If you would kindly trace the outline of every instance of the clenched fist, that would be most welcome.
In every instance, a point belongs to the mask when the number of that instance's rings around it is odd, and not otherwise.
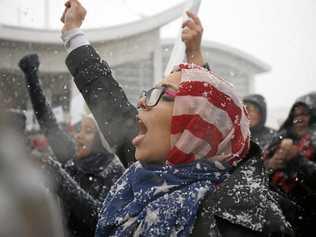
[[[38,55],[36,54],[30,54],[25,56],[20,60],[18,65],[23,72],[27,74],[28,73],[37,72],[40,64]]]
[[[84,19],[86,15],[86,10],[81,4],[78,0],[68,0],[65,4],[65,9],[61,18],[61,20],[64,24],[62,31],[67,31],[71,30],[75,28],[79,28],[81,26]]]

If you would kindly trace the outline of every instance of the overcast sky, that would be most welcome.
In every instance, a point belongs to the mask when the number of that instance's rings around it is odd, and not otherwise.
[[[316,1],[311,0],[213,0],[202,0],[199,16],[205,28],[204,39],[219,42],[236,48],[254,56],[271,66],[273,71],[257,76],[255,85],[256,92],[263,94],[267,99],[268,105],[274,111],[281,107],[289,107],[298,96],[316,89],[316,55],[315,51],[316,33]],[[88,10],[87,20],[85,27],[114,25],[134,20],[157,13],[180,2],[175,0],[161,0],[157,1],[141,0],[82,0]],[[31,25],[35,27],[43,27],[43,1],[35,0],[0,0],[0,22]],[[49,26],[55,28],[60,27],[58,19],[63,8],[63,0],[52,0],[50,4],[51,9]],[[163,29],[162,37],[176,37],[178,31],[179,23],[173,23]]]

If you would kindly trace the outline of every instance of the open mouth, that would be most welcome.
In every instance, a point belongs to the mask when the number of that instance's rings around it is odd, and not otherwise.
[[[145,135],[147,132],[147,128],[144,122],[138,117],[137,116],[138,128],[138,135],[134,138],[132,142],[134,146],[135,146],[139,145],[141,141],[142,141],[145,136]]]
[[[79,151],[86,150],[87,149],[87,145],[83,143],[82,143],[77,140],[76,145],[76,150]]]

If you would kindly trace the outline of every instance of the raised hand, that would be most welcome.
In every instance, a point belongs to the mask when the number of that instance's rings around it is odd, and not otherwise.
[[[183,23],[182,28],[183,28],[181,38],[182,36],[182,41],[185,43],[186,49],[187,62],[190,63],[194,63],[199,65],[203,65],[203,59],[201,49],[201,43],[203,31],[203,28],[201,23],[198,17],[189,11],[185,13],[191,18],[187,20]]]
[[[39,58],[37,54],[31,54],[24,56],[19,62],[19,64],[18,64],[21,70],[25,73],[35,72],[38,71],[39,65],[40,65]]]
[[[298,151],[296,147],[291,139],[283,139],[281,143],[279,148],[277,149],[275,153],[270,160],[269,159],[266,163],[267,168],[269,168],[275,170],[284,168],[288,161],[292,159],[297,156],[298,152]]]
[[[64,24],[62,31],[67,31],[71,30],[75,28],[80,28],[85,18],[86,14],[86,10],[81,4],[78,0],[68,0],[65,4],[65,9],[62,15],[61,20]]]

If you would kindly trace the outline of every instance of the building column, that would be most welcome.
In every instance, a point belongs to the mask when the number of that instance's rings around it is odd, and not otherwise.
[[[49,0],[45,0],[44,5],[44,27],[47,29],[51,28],[50,27],[50,5]]]
[[[160,35],[160,31],[158,28],[157,32],[156,41],[154,48],[153,57],[153,63],[154,63],[153,67],[153,71],[154,85],[163,79],[162,76],[162,54],[161,49],[162,51],[161,44]]]

